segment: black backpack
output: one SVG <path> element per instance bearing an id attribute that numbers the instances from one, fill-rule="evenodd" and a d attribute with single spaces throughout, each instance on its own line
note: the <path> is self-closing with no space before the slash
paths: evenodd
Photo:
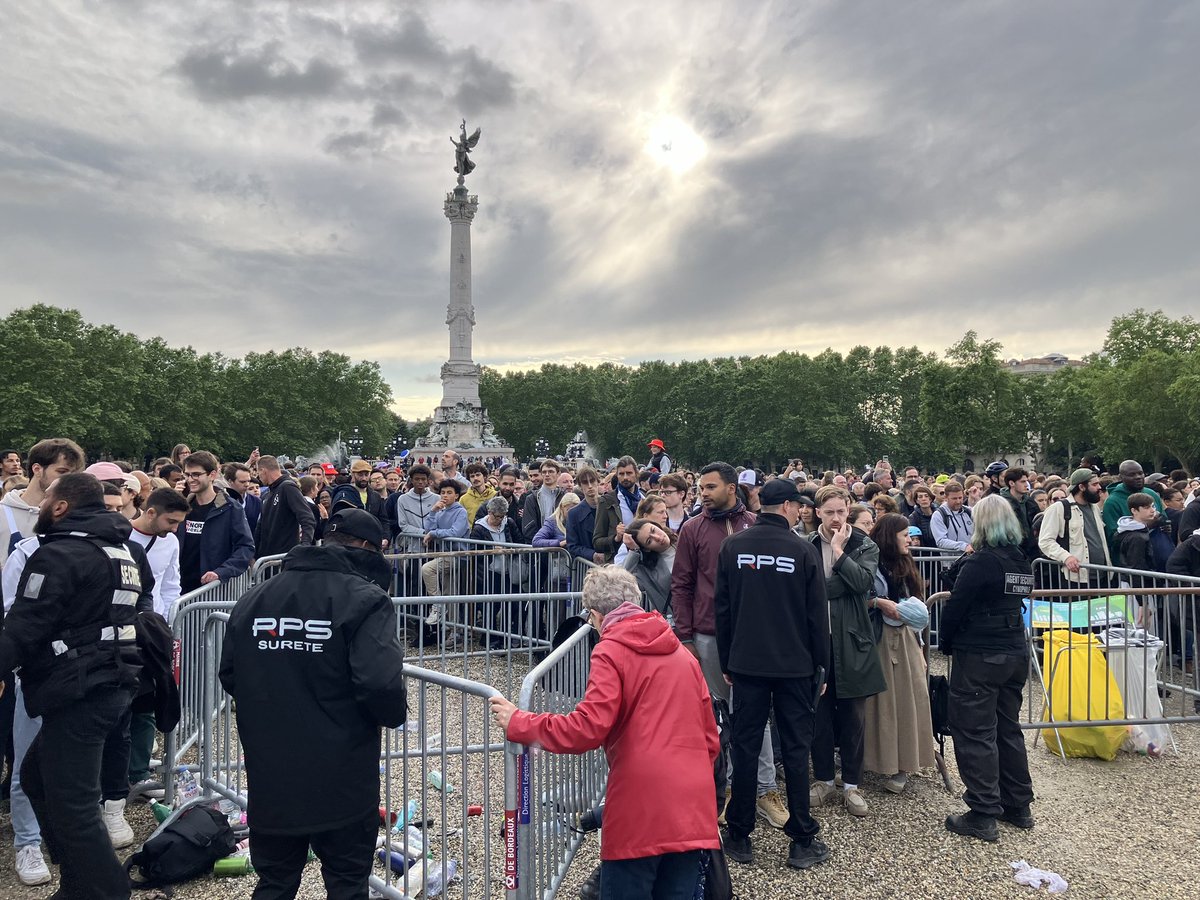
<path id="1" fill-rule="evenodd" d="M 172 821 L 143 845 L 126 863 L 126 873 L 130 875 L 135 867 L 140 871 L 140 879 L 130 878 L 130 889 L 150 889 L 185 881 L 210 873 L 215 862 L 232 854 L 236 846 L 236 838 L 226 816 L 215 808 L 205 805 L 194 805 L 186 808 Z"/>

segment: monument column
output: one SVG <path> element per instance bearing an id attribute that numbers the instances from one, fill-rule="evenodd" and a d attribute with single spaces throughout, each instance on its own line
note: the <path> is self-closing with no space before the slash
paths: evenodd
<path id="1" fill-rule="evenodd" d="M 478 208 L 478 196 L 469 194 L 465 186 L 460 184 L 445 196 L 444 213 L 451 224 L 450 261 L 450 288 L 446 319 L 450 334 L 449 358 L 442 368 L 443 396 L 441 406 L 453 408 L 462 400 L 477 408 L 480 404 L 478 385 L 480 369 L 472 360 L 472 332 L 476 321 L 472 301 L 471 225 Z"/>
<path id="2" fill-rule="evenodd" d="M 472 354 L 472 335 L 476 321 L 472 298 L 471 226 L 478 208 L 478 197 L 468 193 L 463 180 L 476 166 L 469 156 L 479 140 L 480 128 L 468 136 L 464 120 L 459 140 L 451 138 L 455 151 L 455 171 L 458 175 L 456 187 L 445 196 L 444 213 L 451 225 L 450 260 L 450 289 L 445 322 L 449 330 L 449 357 L 440 369 L 443 391 L 441 403 L 434 412 L 429 432 L 413 451 L 416 458 L 432 461 L 446 448 L 455 449 L 469 461 L 476 458 L 489 460 L 511 458 L 514 452 L 498 438 L 480 399 L 479 386 L 481 367 L 474 362 Z"/>

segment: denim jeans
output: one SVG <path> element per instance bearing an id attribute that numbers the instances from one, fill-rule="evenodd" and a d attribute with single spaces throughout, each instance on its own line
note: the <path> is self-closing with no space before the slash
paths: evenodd
<path id="1" fill-rule="evenodd" d="M 13 774 L 10 804 L 15 848 L 40 845 L 42 836 L 40 827 L 32 806 L 21 784 L 21 769 L 28 750 L 41 728 L 41 717 L 30 719 L 25 708 L 21 680 L 17 677 L 15 685 L 15 703 L 13 731 L 14 753 Z"/>
<path id="2" fill-rule="evenodd" d="M 631 859 L 601 861 L 601 900 L 693 900 L 699 879 L 700 850 Z"/>

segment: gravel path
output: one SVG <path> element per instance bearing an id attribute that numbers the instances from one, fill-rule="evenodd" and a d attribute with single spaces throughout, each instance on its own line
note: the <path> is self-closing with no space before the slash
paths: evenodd
<path id="1" fill-rule="evenodd" d="M 1063 875 L 1070 883 L 1069 897 L 1194 897 L 1200 877 L 1200 815 L 1196 814 L 1200 792 L 1200 729 L 1192 726 L 1173 729 L 1180 756 L 1169 753 L 1157 760 L 1122 753 L 1115 761 L 1073 760 L 1064 763 L 1027 735 L 1036 796 L 1033 809 L 1038 825 L 1031 833 L 1003 827 L 999 843 L 987 844 L 946 833 L 941 823 L 945 815 L 963 810 L 962 802 L 945 792 L 934 770 L 912 779 L 904 795 L 891 795 L 870 775 L 863 788 L 873 812 L 866 820 L 853 819 L 839 808 L 827 807 L 817 814 L 833 856 L 828 863 L 802 874 L 786 867 L 787 838 L 760 820 L 752 838 L 757 861 L 748 867 L 730 863 L 737 897 L 753 900 L 805 897 L 926 897 L 962 898 L 1031 896 L 1033 891 L 1014 882 L 1008 863 L 1021 859 Z M 223 879 L 203 878 L 176 888 L 178 900 L 249 897 L 256 880 L 252 877 Z M 469 897 L 483 897 L 482 820 L 472 819 L 465 835 L 451 836 L 447 849 L 462 862 L 464 836 L 474 865 Z M 0 864 L 0 898 L 22 900 L 48 897 L 56 884 L 28 889 L 17 882 L 9 850 Z M 572 899 L 598 858 L 599 838 L 588 836 L 559 896 Z M 450 761 L 446 775 L 477 797 L 484 793 L 482 757 L 474 756 L 466 769 Z M 503 756 L 493 753 L 488 789 L 497 810 L 502 810 Z M 152 831 L 155 823 L 146 807 L 130 807 L 128 817 L 140 841 Z M 491 896 L 501 897 L 502 843 L 491 840 Z M 307 866 L 300 894 L 305 899 L 325 896 L 316 863 Z M 471 737 L 482 737 L 483 702 L 473 699 L 465 713 Z M 426 736 L 441 717 L 440 696 L 426 706 Z M 0 841 L 11 847 L 11 826 L 6 809 L 0 816 Z M 458 726 L 465 712 L 456 703 L 446 709 L 446 719 Z M 950 743 L 947 760 L 956 788 L 961 789 Z M 505 671 L 502 680 L 519 682 L 522 667 Z M 455 674 L 484 675 L 476 662 Z M 461 885 L 446 894 L 453 900 L 463 896 Z M 408 780 L 415 790 L 420 779 L 410 772 Z"/>

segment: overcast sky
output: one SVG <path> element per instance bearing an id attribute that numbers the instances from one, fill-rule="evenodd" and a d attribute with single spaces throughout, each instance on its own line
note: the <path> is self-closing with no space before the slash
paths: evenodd
<path id="1" fill-rule="evenodd" d="M 1111 317 L 1142 305 L 1180 315 L 1200 309 L 1200 3 L 1122 0 L 1065 2 L 785 2 L 477 0 L 421 3 L 9 0 L 0 34 L 0 315 L 37 301 L 80 309 L 87 319 L 229 355 L 302 345 L 380 361 L 405 416 L 427 415 L 440 397 L 438 370 L 447 353 L 449 226 L 442 214 L 460 118 L 483 131 L 468 186 L 481 202 L 473 228 L 476 361 L 500 367 L 564 361 L 668 359 L 909 344 L 940 352 L 969 328 L 1002 341 L 1009 357 L 1096 350 Z"/>

